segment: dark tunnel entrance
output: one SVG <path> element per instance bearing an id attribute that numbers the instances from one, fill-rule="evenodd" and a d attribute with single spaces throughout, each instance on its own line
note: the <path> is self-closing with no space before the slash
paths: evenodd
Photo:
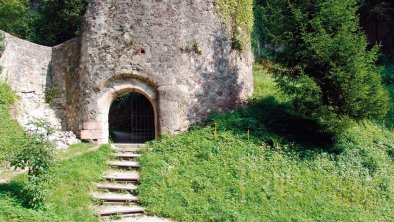
<path id="1" fill-rule="evenodd" d="M 155 139 L 155 118 L 153 106 L 147 98 L 141 94 L 133 92 L 131 93 L 127 93 L 120 96 L 112 103 L 109 113 L 109 131 L 111 140 L 115 143 L 143 143 Z"/>

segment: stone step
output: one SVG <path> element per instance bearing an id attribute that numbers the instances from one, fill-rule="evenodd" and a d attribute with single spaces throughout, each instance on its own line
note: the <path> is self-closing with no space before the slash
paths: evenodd
<path id="1" fill-rule="evenodd" d="M 117 144 L 112 144 L 112 147 L 119 148 L 141 148 L 145 146 L 145 144 L 125 144 L 115 143 Z"/>
<path id="2" fill-rule="evenodd" d="M 140 149 L 142 148 L 119 148 L 115 147 L 112 149 L 116 152 L 115 153 L 137 153 L 142 150 Z"/>
<path id="3" fill-rule="evenodd" d="M 140 166 L 138 162 L 132 161 L 108 161 L 107 163 L 111 166 L 115 167 L 119 167 L 134 168 L 139 168 Z"/>
<path id="4" fill-rule="evenodd" d="M 141 157 L 143 155 L 131 152 L 118 152 L 120 153 L 116 153 L 115 152 L 114 157 L 124 159 L 132 159 Z"/>
<path id="5" fill-rule="evenodd" d="M 105 173 L 103 177 L 104 179 L 114 181 L 131 182 L 137 182 L 139 179 L 139 174 L 137 171 L 123 172 L 115 171 L 112 171 Z"/>
<path id="6" fill-rule="evenodd" d="M 100 189 L 104 189 L 112 191 L 131 191 L 136 190 L 138 186 L 134 185 L 136 184 L 131 184 L 113 183 L 98 183 L 97 182 L 96 187 Z"/>
<path id="7" fill-rule="evenodd" d="M 144 213 L 145 208 L 138 206 L 122 206 L 117 205 L 113 206 L 104 206 L 96 207 L 95 211 L 97 215 L 104 217 L 106 216 L 119 215 L 127 215 L 140 214 Z"/>
<path id="8" fill-rule="evenodd" d="M 127 194 L 115 193 L 110 192 L 106 193 L 95 192 L 91 194 L 94 199 L 101 200 L 107 202 L 134 202 L 138 201 L 138 197 L 131 194 Z"/>

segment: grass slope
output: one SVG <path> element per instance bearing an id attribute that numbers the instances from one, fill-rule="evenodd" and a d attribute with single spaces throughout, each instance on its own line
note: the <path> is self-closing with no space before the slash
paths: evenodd
<path id="1" fill-rule="evenodd" d="M 17 99 L 15 94 L 11 90 L 9 86 L 4 83 L 0 83 L 0 143 L 0 169 L 6 165 L 9 158 L 11 156 L 21 148 L 25 144 L 28 139 L 24 131 L 12 117 L 10 113 L 11 106 L 15 101 Z"/>
<path id="2" fill-rule="evenodd" d="M 27 176 L 21 176 L 13 180 L 10 184 L 0 185 L 0 221 L 8 222 L 13 221 L 23 222 L 27 221 L 38 222 L 46 221 L 50 222 L 61 221 L 98 221 L 89 208 L 92 202 L 88 192 L 94 188 L 93 181 L 98 181 L 101 177 L 102 173 L 107 169 L 106 161 L 111 153 L 109 146 L 103 146 L 96 152 L 85 153 L 69 160 L 59 161 L 53 168 L 49 174 L 50 179 L 49 183 L 44 186 L 48 192 L 48 196 L 45 201 L 45 208 L 41 210 L 33 210 L 26 208 L 23 204 L 23 194 L 19 192 L 27 181 Z"/>
<path id="3" fill-rule="evenodd" d="M 315 122 L 299 117 L 292 112 L 287 99 L 276 90 L 275 85 L 264 69 L 257 67 L 255 71 L 255 81 L 256 93 L 249 105 L 237 111 L 214 116 L 202 126 L 197 126 L 182 135 L 171 137 L 164 137 L 151 143 L 150 148 L 140 160 L 142 167 L 142 178 L 139 190 L 144 205 L 148 207 L 149 213 L 182 221 L 391 221 L 394 217 L 394 140 L 389 132 L 370 122 L 357 123 L 340 137 L 335 139 L 324 133 Z"/>

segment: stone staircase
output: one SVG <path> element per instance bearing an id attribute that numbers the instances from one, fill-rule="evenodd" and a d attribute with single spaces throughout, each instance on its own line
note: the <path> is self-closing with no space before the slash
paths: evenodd
<path id="1" fill-rule="evenodd" d="M 113 144 L 112 146 L 115 151 L 112 160 L 108 161 L 108 164 L 112 169 L 103 175 L 103 181 L 96 184 L 97 190 L 90 195 L 97 201 L 97 205 L 94 207 L 96 213 L 103 221 L 107 221 L 113 218 L 120 218 L 142 216 L 144 215 L 144 208 L 138 205 L 138 196 L 135 195 L 135 191 L 138 187 L 139 175 L 139 167 L 138 158 L 140 157 L 139 150 L 145 145 L 141 144 Z"/>

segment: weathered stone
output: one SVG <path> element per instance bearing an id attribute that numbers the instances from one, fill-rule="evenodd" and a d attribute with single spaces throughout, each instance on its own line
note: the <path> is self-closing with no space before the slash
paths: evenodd
<path id="1" fill-rule="evenodd" d="M 53 87 L 51 83 L 50 69 L 52 58 L 52 48 L 38 45 L 19 39 L 6 33 L 5 38 L 6 49 L 3 55 L 0 59 L 0 63 L 3 69 L 0 75 L 0 81 L 4 81 L 10 85 L 13 91 L 20 97 L 13 109 L 14 115 L 20 125 L 28 131 L 32 131 L 40 133 L 46 136 L 50 141 L 54 142 L 57 148 L 64 148 L 76 143 L 80 142 L 72 132 L 60 132 L 67 128 L 62 124 L 66 119 L 63 107 L 54 103 L 48 104 L 45 100 L 46 93 Z M 52 134 L 47 136 L 48 132 L 44 129 L 37 129 L 36 123 L 46 121 L 48 127 L 55 131 Z M 61 102 L 62 98 L 54 98 L 54 100 Z"/>
<path id="2" fill-rule="evenodd" d="M 61 88 L 61 98 L 54 101 L 59 110 L 62 127 L 77 133 L 81 138 L 103 143 L 108 142 L 108 114 L 111 103 L 121 94 L 129 92 L 137 92 L 145 96 L 151 103 L 155 113 L 156 135 L 163 132 L 176 133 L 184 131 L 193 123 L 199 122 L 212 112 L 222 112 L 235 107 L 247 99 L 253 91 L 252 68 L 253 57 L 249 48 L 241 52 L 232 49 L 230 36 L 221 21 L 219 14 L 215 11 L 214 0 L 195 0 L 191 2 L 180 0 L 147 1 L 133 0 L 91 0 L 85 15 L 80 37 L 53 48 L 52 57 L 50 48 L 45 48 L 46 53 L 40 61 L 48 63 L 52 60 L 50 84 Z"/>

